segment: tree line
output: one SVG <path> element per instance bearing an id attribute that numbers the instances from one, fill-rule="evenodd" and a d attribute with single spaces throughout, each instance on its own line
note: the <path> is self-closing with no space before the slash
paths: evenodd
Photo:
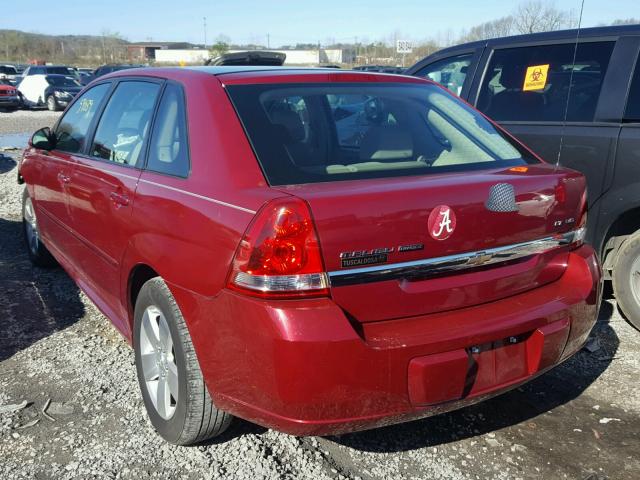
<path id="1" fill-rule="evenodd" d="M 98 35 L 69 35 L 59 36 L 30 33 L 14 30 L 0 30 L 0 58 L 7 62 L 25 63 L 34 60 L 79 65 L 128 62 L 127 47 L 130 43 L 119 33 L 105 29 Z M 525 0 L 515 6 L 508 15 L 486 22 L 481 23 L 465 31 L 457 33 L 450 29 L 415 43 L 413 53 L 404 59 L 408 65 L 442 48 L 460 43 L 512 35 L 575 28 L 578 24 L 578 15 L 575 11 L 558 9 L 554 3 L 544 0 Z M 298 43 L 279 47 L 287 49 L 303 49 L 330 48 L 355 50 L 357 64 L 398 64 L 400 59 L 395 50 L 396 39 L 404 39 L 402 33 L 396 32 L 389 37 L 375 41 L 336 42 L 330 39 L 316 43 Z M 219 34 L 215 43 L 209 46 L 210 55 L 216 56 L 230 49 L 265 49 L 266 45 L 233 45 L 228 37 Z M 613 25 L 640 24 L 640 19 L 632 18 L 614 20 Z"/>

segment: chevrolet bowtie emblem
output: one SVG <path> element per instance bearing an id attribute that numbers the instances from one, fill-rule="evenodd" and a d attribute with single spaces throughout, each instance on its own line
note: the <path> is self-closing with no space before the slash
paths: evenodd
<path id="1" fill-rule="evenodd" d="M 467 259 L 467 265 L 478 266 L 482 265 L 488 262 L 493 258 L 493 254 L 482 252 L 478 252 L 474 254 L 474 255 Z"/>

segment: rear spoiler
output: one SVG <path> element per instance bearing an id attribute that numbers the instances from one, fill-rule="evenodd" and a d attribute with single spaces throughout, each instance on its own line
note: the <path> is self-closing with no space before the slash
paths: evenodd
<path id="1" fill-rule="evenodd" d="M 262 51 L 247 51 L 245 52 L 240 52 L 228 53 L 212 59 L 208 59 L 205 63 L 205 65 L 216 66 L 236 66 L 240 65 L 255 66 L 282 66 L 284 63 L 286 58 L 286 54 L 280 52 Z"/>

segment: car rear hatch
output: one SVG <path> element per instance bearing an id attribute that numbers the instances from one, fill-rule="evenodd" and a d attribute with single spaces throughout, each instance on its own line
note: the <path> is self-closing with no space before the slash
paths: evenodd
<path id="1" fill-rule="evenodd" d="M 355 321 L 368 322 L 426 314 L 467 307 L 504 298 L 557 280 L 564 272 L 568 253 L 581 212 L 585 179 L 578 174 L 546 165 L 513 168 L 474 174 L 454 174 L 357 182 L 337 182 L 285 187 L 279 190 L 306 200 L 310 206 L 317 230 L 326 269 L 329 273 L 332 297 Z M 446 208 L 451 209 L 447 219 Z"/>
<path id="2" fill-rule="evenodd" d="M 355 321 L 369 322 L 434 313 L 490 302 L 553 282 L 563 274 L 574 230 L 582 225 L 585 182 L 581 174 L 543 163 L 487 119 L 441 87 L 415 79 L 367 73 L 319 73 L 312 75 L 296 74 L 294 84 L 281 83 L 282 73 L 245 86 L 246 76 L 223 80 L 270 187 L 307 201 L 317 234 L 332 297 Z M 304 267 L 304 257 L 283 243 L 280 256 Z M 306 231 L 302 221 L 297 229 Z"/>

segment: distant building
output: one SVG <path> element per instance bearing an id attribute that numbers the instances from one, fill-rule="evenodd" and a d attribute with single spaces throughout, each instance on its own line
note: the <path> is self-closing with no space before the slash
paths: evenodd
<path id="1" fill-rule="evenodd" d="M 135 63 L 144 63 L 149 61 L 153 61 L 156 57 L 156 52 L 161 50 L 174 49 L 186 49 L 191 47 L 191 44 L 182 42 L 179 43 L 175 42 L 142 42 L 134 44 L 127 44 L 127 55 L 130 62 Z"/>
<path id="2" fill-rule="evenodd" d="M 159 49 L 154 51 L 155 61 L 159 63 L 173 63 L 198 64 L 202 65 L 210 55 L 208 51 L 203 49 Z"/>
<path id="3" fill-rule="evenodd" d="M 355 51 L 351 49 L 321 49 L 299 50 L 281 50 L 269 49 L 269 51 L 284 53 L 286 56 L 285 65 L 310 65 L 333 64 L 345 64 L 355 63 L 356 58 Z M 209 58 L 209 51 L 202 49 L 155 48 L 152 52 L 156 62 L 163 63 L 203 64 L 206 59 Z M 247 50 L 230 50 L 229 53 L 243 52 Z"/>

